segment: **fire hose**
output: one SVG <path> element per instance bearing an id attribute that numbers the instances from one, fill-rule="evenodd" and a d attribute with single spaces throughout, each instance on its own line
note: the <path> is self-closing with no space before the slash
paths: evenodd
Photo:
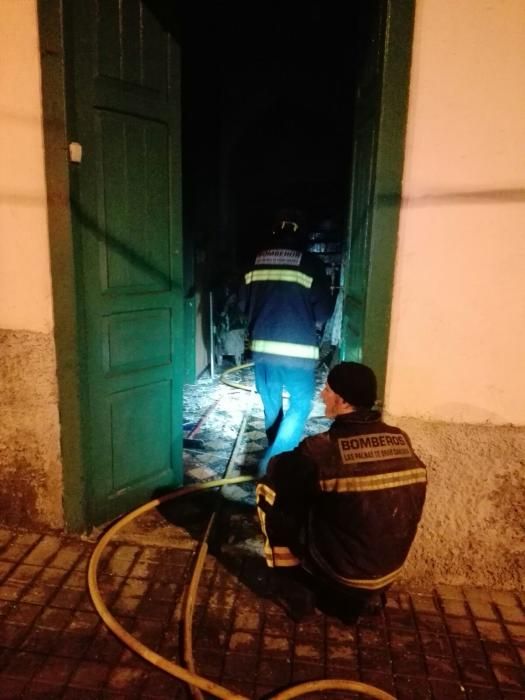
<path id="1" fill-rule="evenodd" d="M 183 656 L 186 667 L 169 660 L 148 647 L 126 630 L 109 611 L 102 597 L 98 584 L 98 568 L 101 557 L 106 547 L 119 531 L 132 521 L 162 504 L 187 495 L 221 487 L 253 481 L 253 476 L 237 476 L 210 481 L 182 487 L 170 493 L 152 500 L 126 514 L 110 526 L 97 543 L 90 558 L 87 575 L 88 589 L 95 609 L 106 626 L 131 650 L 154 666 L 189 685 L 196 700 L 202 700 L 202 690 L 215 697 L 227 700 L 251 700 L 247 697 L 231 692 L 226 688 L 198 674 L 195 669 L 192 648 L 192 627 L 193 609 L 200 577 L 208 550 L 208 538 L 214 524 L 217 512 L 212 514 L 199 547 L 190 583 L 186 591 L 183 621 L 184 643 Z M 357 692 L 379 700 L 396 700 L 392 696 L 384 691 L 359 681 L 344 679 L 321 679 L 297 684 L 273 695 L 271 700 L 288 700 L 321 691 L 342 690 Z M 233 463 L 246 422 L 245 413 L 228 466 Z M 233 368 L 240 369 L 252 363 Z"/>

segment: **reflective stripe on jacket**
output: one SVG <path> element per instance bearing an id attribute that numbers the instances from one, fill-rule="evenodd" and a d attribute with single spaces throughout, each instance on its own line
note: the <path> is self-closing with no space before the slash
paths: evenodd
<path id="1" fill-rule="evenodd" d="M 250 349 L 254 352 L 291 357 L 310 359 L 318 359 L 319 355 L 319 350 L 317 345 L 313 346 L 296 343 L 284 342 L 268 340 L 252 340 L 250 344 Z"/>
<path id="2" fill-rule="evenodd" d="M 291 358 L 297 363 L 313 363 L 319 356 L 317 330 L 329 318 L 333 306 L 327 277 L 321 262 L 310 253 L 288 248 L 275 247 L 262 251 L 257 255 L 253 269 L 246 273 L 240 295 L 241 310 L 248 316 L 248 330 L 251 341 L 250 346 L 255 358 L 276 361 L 280 358 Z"/>

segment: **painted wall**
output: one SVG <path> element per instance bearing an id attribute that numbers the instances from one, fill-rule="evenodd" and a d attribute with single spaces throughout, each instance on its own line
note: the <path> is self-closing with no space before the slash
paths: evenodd
<path id="1" fill-rule="evenodd" d="M 426 515 L 413 560 L 412 574 L 455 582 L 466 581 L 513 587 L 524 583 L 525 561 L 522 526 L 525 521 L 525 486 L 523 482 L 525 446 L 525 165 L 525 3 L 521 0 L 417 0 L 404 176 L 385 403 L 390 416 L 409 429 L 416 447 L 431 469 Z"/>
<path id="2" fill-rule="evenodd" d="M 525 3 L 521 0 L 417 0 L 416 21 L 397 270 L 395 284 L 387 392 L 388 407 L 393 413 L 451 421 L 525 424 L 525 373 L 522 366 L 525 355 L 525 235 L 525 118 Z"/>
<path id="3" fill-rule="evenodd" d="M 55 357 L 46 201 L 40 79 L 40 61 L 35 0 L 3 0 L 0 6 L 0 188 L 0 391 L 2 398 L 0 409 L 0 511 L 3 522 L 26 525 L 31 522 L 57 526 L 62 522 L 61 497 L 61 474 Z"/>
<path id="4" fill-rule="evenodd" d="M 0 93 L 0 238 L 0 327 L 48 333 L 52 330 L 52 305 L 44 166 L 40 77 L 40 62 L 35 2 L 31 0 L 3 0 L 1 5 L 0 42 L 0 79 L 2 86 Z"/>

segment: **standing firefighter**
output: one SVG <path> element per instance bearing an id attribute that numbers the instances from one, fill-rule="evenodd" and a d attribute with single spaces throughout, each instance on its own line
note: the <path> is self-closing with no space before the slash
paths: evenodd
<path id="1" fill-rule="evenodd" d="M 278 596 L 292 617 L 297 620 L 312 611 L 317 595 L 317 604 L 349 622 L 367 607 L 378 604 L 386 590 L 399 574 L 414 539 L 424 504 L 426 489 L 426 467 L 414 453 L 408 437 L 404 432 L 383 422 L 380 413 L 372 409 L 376 400 L 376 380 L 373 371 L 365 365 L 344 361 L 333 368 L 321 393 L 327 417 L 335 419 L 329 431 L 304 439 L 295 450 L 278 455 L 270 461 L 267 474 L 257 485 L 257 506 L 262 529 L 266 539 L 264 552 L 268 566 L 274 569 Z"/>
<path id="2" fill-rule="evenodd" d="M 303 249 L 302 216 L 295 209 L 282 212 L 274 228 L 274 239 L 268 248 L 257 253 L 254 266 L 245 276 L 245 282 L 241 291 L 241 308 L 248 318 L 248 332 L 251 339 L 250 347 L 254 362 L 256 388 L 263 402 L 268 448 L 260 464 L 260 474 L 264 473 L 268 461 L 273 455 L 295 448 L 300 440 L 310 411 L 315 389 L 315 370 L 319 354 L 317 333 L 330 316 L 332 305 L 328 280 L 322 262 Z M 289 395 L 289 408 L 284 413 L 282 397 L 284 387 Z"/>

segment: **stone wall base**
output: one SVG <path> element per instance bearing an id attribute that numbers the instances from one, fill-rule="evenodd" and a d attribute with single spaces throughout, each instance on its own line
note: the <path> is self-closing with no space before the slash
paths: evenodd
<path id="1" fill-rule="evenodd" d="M 55 352 L 54 340 L 51 334 L 0 329 L 0 388 L 2 399 L 0 403 L 0 522 L 9 526 L 22 527 L 42 526 L 55 528 L 63 526 L 62 496 L 62 474 Z"/>
<path id="2" fill-rule="evenodd" d="M 445 584 L 483 586 L 499 589 L 524 590 L 525 583 L 525 427 L 440 423 L 411 418 L 402 418 L 385 415 L 385 420 L 406 430 L 417 453 L 428 466 L 428 488 L 424 514 L 416 539 L 403 573 L 403 580 L 414 585 Z"/>

